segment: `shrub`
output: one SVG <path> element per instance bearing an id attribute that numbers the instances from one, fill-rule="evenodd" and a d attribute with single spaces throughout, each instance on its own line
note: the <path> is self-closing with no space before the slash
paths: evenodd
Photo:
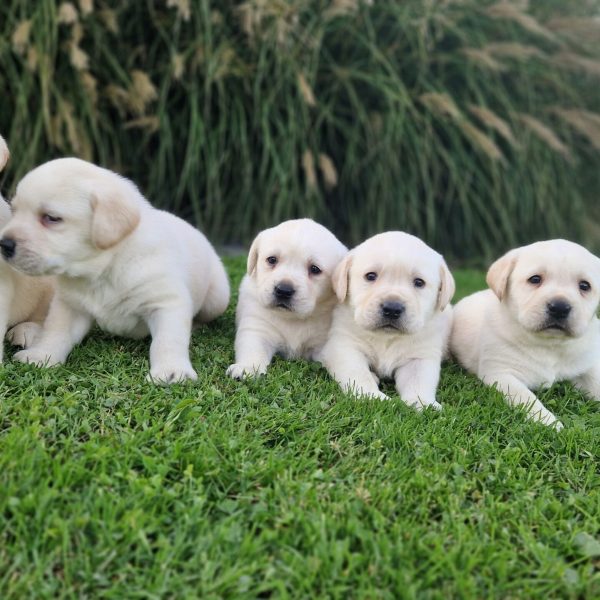
<path id="1" fill-rule="evenodd" d="M 312 216 L 329 226 L 350 245 L 379 230 L 397 228 L 413 232 L 454 258 L 489 257 L 515 244 L 560 235 L 591 243 L 596 232 L 589 216 L 594 209 L 598 184 L 600 136 L 598 42 L 600 38 L 599 2 L 513 1 L 249 0 L 245 2 L 197 0 L 56 2 L 49 0 L 5 0 L 0 7 L 0 81 L 3 90 L 0 129 L 8 139 L 14 158 L 7 171 L 8 189 L 32 166 L 55 156 L 76 155 L 98 162 L 135 180 L 151 200 L 198 224 L 216 241 L 248 242 L 258 229 L 293 216 Z"/>

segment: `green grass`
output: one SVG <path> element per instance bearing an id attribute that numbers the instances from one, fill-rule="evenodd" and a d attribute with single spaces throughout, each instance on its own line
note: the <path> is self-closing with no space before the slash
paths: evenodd
<path id="1" fill-rule="evenodd" d="M 600 407 L 565 384 L 541 393 L 543 401 L 567 425 L 560 434 L 532 422 L 455 365 L 444 366 L 439 393 L 443 412 L 416 414 L 395 397 L 389 402 L 357 401 L 343 395 L 322 368 L 314 364 L 276 360 L 265 378 L 244 384 L 227 379 L 223 373 L 233 358 L 233 304 L 226 316 L 195 334 L 192 353 L 199 383 L 160 388 L 144 382 L 149 344 L 110 338 L 97 332 L 73 352 L 67 366 L 45 371 L 7 361 L 0 373 L 0 596 L 4 598 L 257 598 L 373 598 L 598 597 L 600 593 L 600 480 L 597 458 L 600 453 Z M 460 296 L 484 284 L 481 272 L 456 272 Z M 243 271 L 243 258 L 226 261 L 236 286 Z"/>

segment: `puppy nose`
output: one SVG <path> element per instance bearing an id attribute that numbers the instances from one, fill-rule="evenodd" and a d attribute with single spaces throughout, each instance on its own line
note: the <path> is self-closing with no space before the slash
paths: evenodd
<path id="1" fill-rule="evenodd" d="M 572 308 L 568 302 L 558 299 L 549 301 L 547 305 L 547 310 L 549 314 L 553 317 L 557 319 L 565 319 L 569 314 Z"/>
<path id="2" fill-rule="evenodd" d="M 290 299 L 295 293 L 295 289 L 292 285 L 285 283 L 280 283 L 274 286 L 274 293 L 277 298 L 284 299 Z"/>
<path id="3" fill-rule="evenodd" d="M 12 258 L 15 252 L 16 243 L 13 239 L 9 238 L 2 238 L 0 241 L 0 248 L 3 256 L 7 259 Z"/>
<path id="4" fill-rule="evenodd" d="M 381 311 L 383 316 L 389 319 L 398 319 L 406 309 L 403 303 L 392 301 L 388 301 L 381 304 Z"/>

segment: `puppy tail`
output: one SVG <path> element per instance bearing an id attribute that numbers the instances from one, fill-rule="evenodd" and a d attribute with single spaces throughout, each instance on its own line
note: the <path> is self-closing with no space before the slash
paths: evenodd
<path id="1" fill-rule="evenodd" d="M 200 311 L 197 314 L 194 321 L 198 323 L 205 323 L 211 321 L 224 313 L 229 303 L 230 297 L 230 287 L 229 280 L 221 261 L 217 258 L 210 285 Z"/>

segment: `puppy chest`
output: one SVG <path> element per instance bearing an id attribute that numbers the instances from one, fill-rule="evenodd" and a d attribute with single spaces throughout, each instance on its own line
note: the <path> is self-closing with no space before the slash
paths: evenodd
<path id="1" fill-rule="evenodd" d="M 65 299 L 75 308 L 92 316 L 100 328 L 112 334 L 134 337 L 143 337 L 149 333 L 147 326 L 141 316 L 139 302 L 134 302 L 130 298 L 105 292 L 98 294 L 70 294 Z"/>

